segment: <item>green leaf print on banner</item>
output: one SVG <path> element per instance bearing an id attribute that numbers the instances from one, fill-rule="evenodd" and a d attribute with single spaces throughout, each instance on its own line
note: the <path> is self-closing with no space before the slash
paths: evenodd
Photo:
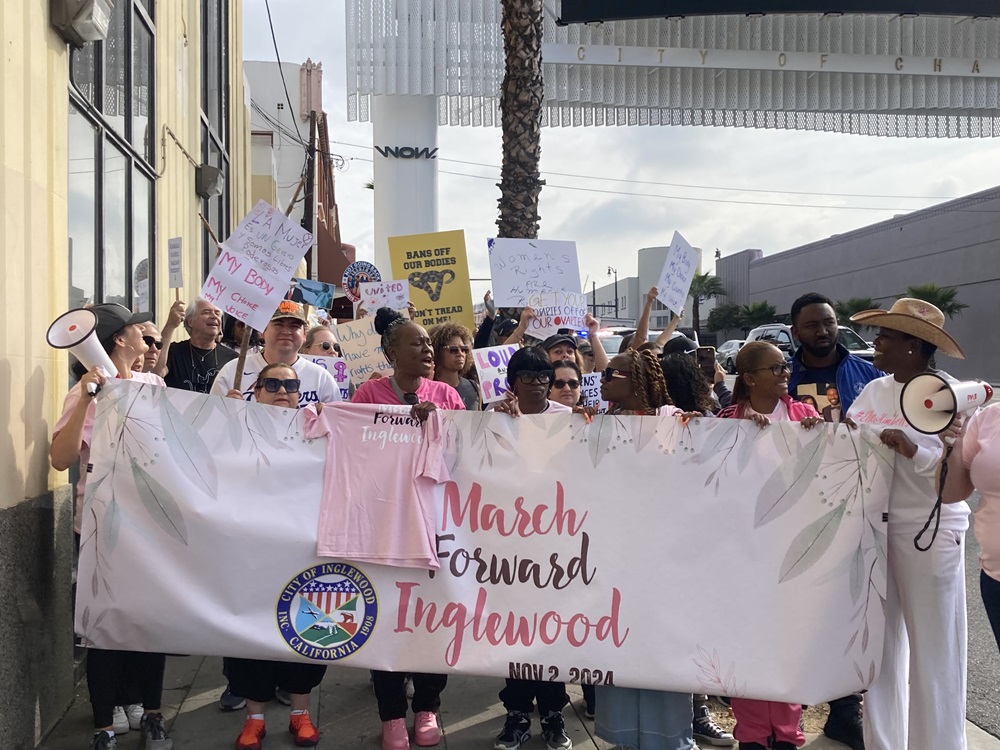
<path id="1" fill-rule="evenodd" d="M 112 494 L 112 498 L 105 511 L 103 521 L 104 534 L 103 537 L 104 545 L 109 552 L 113 551 L 117 542 L 121 519 L 121 511 L 116 500 Z"/>
<path id="2" fill-rule="evenodd" d="M 183 516 L 177 503 L 167 490 L 144 469 L 134 457 L 131 461 L 132 470 L 140 500 L 154 522 L 165 532 L 170 536 L 183 544 L 187 546 L 187 531 Z"/>
<path id="3" fill-rule="evenodd" d="M 842 503 L 837 507 L 809 525 L 794 538 L 782 563 L 779 575 L 779 582 L 784 583 L 809 570 L 829 548 L 838 530 L 846 509 L 846 504 Z"/>
<path id="4" fill-rule="evenodd" d="M 218 493 L 218 478 L 214 458 L 198 432 L 188 422 L 168 397 L 160 400 L 160 410 L 165 442 L 181 473 L 185 476 L 203 493 L 214 499 Z"/>
<path id="5" fill-rule="evenodd" d="M 782 515 L 800 500 L 814 479 L 821 464 L 827 443 L 827 435 L 820 430 L 818 436 L 800 450 L 793 463 L 787 461 L 778 467 L 764 485 L 759 494 L 755 508 L 754 528 L 758 528 Z"/>

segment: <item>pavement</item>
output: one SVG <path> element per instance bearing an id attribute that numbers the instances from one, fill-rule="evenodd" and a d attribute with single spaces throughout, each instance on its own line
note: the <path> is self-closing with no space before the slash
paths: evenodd
<path id="1" fill-rule="evenodd" d="M 233 747 L 243 722 L 244 712 L 222 713 L 217 701 L 225 685 L 219 657 L 174 657 L 167 660 L 163 709 L 176 750 L 216 750 Z M 340 750 L 380 750 L 380 726 L 368 670 L 331 665 L 319 690 L 314 692 L 310 714 L 323 735 L 320 747 L 336 747 Z M 444 736 L 439 750 L 490 750 L 506 714 L 496 695 L 504 684 L 501 678 L 452 676 L 444 695 L 440 718 Z M 38 750 L 85 750 L 92 732 L 92 720 L 85 682 L 81 683 L 68 713 L 41 744 Z M 564 711 L 568 733 L 576 748 L 586 750 L 608 750 L 613 746 L 595 737 L 593 721 L 584 718 L 582 696 L 578 686 L 567 686 L 572 702 Z M 288 708 L 274 701 L 267 706 L 266 715 L 270 732 L 264 742 L 264 750 L 286 750 L 295 747 L 287 728 Z M 1000 750 L 1000 740 L 968 723 L 969 750 Z M 806 747 L 810 750 L 844 750 L 845 746 L 822 737 L 808 736 Z M 119 737 L 118 750 L 139 750 L 139 734 L 133 731 Z M 545 750 L 544 741 L 534 733 L 524 750 Z"/>

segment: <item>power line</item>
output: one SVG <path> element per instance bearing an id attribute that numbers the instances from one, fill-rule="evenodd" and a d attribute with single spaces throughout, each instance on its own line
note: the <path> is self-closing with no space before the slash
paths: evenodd
<path id="1" fill-rule="evenodd" d="M 800 195 L 824 197 L 904 199 L 907 200 L 952 200 L 957 196 L 923 196 L 872 194 L 855 194 L 801 191 L 776 190 L 685 184 L 577 174 L 543 170 L 541 174 L 579 179 L 600 180 L 608 182 L 615 182 L 687 189 L 710 190 L 750 193 L 760 193 L 784 195 Z M 438 157 L 439 161 L 449 162 L 500 170 L 498 165 Z M 368 150 L 373 147 L 339 141 L 333 141 L 340 145 Z"/>
<path id="2" fill-rule="evenodd" d="M 300 141 L 302 141 L 302 137 L 290 98 L 283 70 L 270 11 L 269 0 L 265 0 L 265 6 L 267 14 L 269 26 L 281 79 L 289 109 L 289 113 L 291 117 Z"/>

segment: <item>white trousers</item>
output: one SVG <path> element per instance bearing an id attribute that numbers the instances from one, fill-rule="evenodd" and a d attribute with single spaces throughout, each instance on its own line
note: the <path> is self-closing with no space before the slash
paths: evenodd
<path id="1" fill-rule="evenodd" d="M 881 672 L 864 698 L 864 733 L 866 750 L 965 750 L 967 630 L 965 575 L 965 532 L 941 530 L 929 551 L 921 552 L 913 546 L 913 533 L 889 533 L 888 538 L 888 577 L 885 638 Z"/>

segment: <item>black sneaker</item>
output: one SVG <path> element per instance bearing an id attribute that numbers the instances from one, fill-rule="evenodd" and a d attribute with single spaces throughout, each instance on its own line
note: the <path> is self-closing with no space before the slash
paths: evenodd
<path id="1" fill-rule="evenodd" d="M 721 747 L 732 747 L 735 743 L 733 735 L 725 731 L 716 723 L 707 706 L 700 706 L 695 709 L 693 721 L 693 735 L 694 739 L 710 745 Z"/>
<path id="2" fill-rule="evenodd" d="M 772 750 L 797 750 L 797 746 L 790 742 L 784 741 L 775 741 L 772 745 Z"/>
<path id="3" fill-rule="evenodd" d="M 564 718 L 561 712 L 552 711 L 546 716 L 541 719 L 542 735 L 549 750 L 571 750 L 573 743 L 566 733 Z"/>
<path id="4" fill-rule="evenodd" d="M 751 742 L 740 742 L 738 750 L 769 750 L 766 746 L 759 743 Z"/>
<path id="5" fill-rule="evenodd" d="M 845 745 L 854 750 L 865 750 L 863 731 L 862 707 L 859 701 L 844 700 L 831 704 L 831 711 L 824 728 L 824 734 L 829 738 Z"/>
<path id="6" fill-rule="evenodd" d="M 519 747 L 530 739 L 530 719 L 527 713 L 515 711 L 509 711 L 502 731 L 495 739 L 494 750 L 518 750 Z"/>
<path id="7" fill-rule="evenodd" d="M 107 732 L 108 731 L 101 730 L 94 733 L 90 747 L 90 750 L 116 750 L 117 746 L 117 741 L 114 735 Z"/>
<path id="8" fill-rule="evenodd" d="M 150 713 L 143 716 L 140 725 L 140 746 L 146 750 L 173 750 L 173 741 L 167 737 L 167 733 L 162 715 L 158 713 Z"/>
<path id="9" fill-rule="evenodd" d="M 220 698 L 220 710 L 227 712 L 231 712 L 243 709 L 246 705 L 246 701 L 243 697 L 235 695 L 227 684 L 227 686 Z"/>

